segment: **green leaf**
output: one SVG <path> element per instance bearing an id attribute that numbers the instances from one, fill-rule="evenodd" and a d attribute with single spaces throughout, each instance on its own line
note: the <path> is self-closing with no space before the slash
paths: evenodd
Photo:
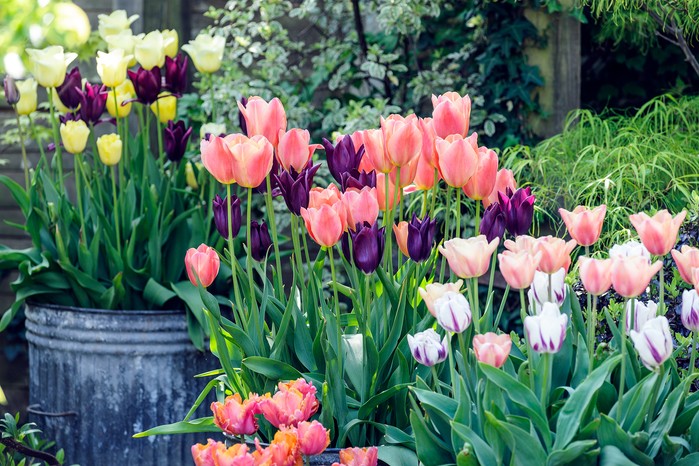
<path id="1" fill-rule="evenodd" d="M 634 441 L 640 438 L 640 433 L 634 436 L 623 430 L 615 420 L 605 414 L 601 414 L 601 420 L 597 435 L 600 446 L 604 447 L 609 446 L 613 446 L 619 450 L 626 458 L 630 458 L 636 464 L 643 466 L 651 466 L 654 464 L 652 459 L 634 446 Z"/>
<path id="2" fill-rule="evenodd" d="M 670 393 L 656 418 L 651 424 L 649 432 L 650 440 L 646 452 L 651 458 L 655 458 L 659 451 L 662 445 L 663 436 L 667 433 L 675 419 L 678 410 L 687 390 L 687 385 L 691 383 L 695 379 L 698 373 L 686 378 Z"/>
<path id="3" fill-rule="evenodd" d="M 161 307 L 169 300 L 178 296 L 174 292 L 160 284 L 151 277 L 147 282 L 143 292 L 144 297 L 148 302 Z"/>
<path id="4" fill-rule="evenodd" d="M 622 453 L 620 449 L 615 446 L 609 445 L 602 448 L 601 453 L 601 459 L 600 466 L 638 466 L 637 464 L 630 460 Z"/>
<path id="5" fill-rule="evenodd" d="M 412 383 L 406 383 L 393 386 L 369 398 L 366 402 L 362 404 L 358 412 L 358 417 L 361 419 L 368 419 L 369 417 L 376 409 L 380 404 L 385 402 L 401 391 L 412 385 Z"/>
<path id="6" fill-rule="evenodd" d="M 132 438 L 141 438 L 156 435 L 184 434 L 189 433 L 201 433 L 216 432 L 221 433 L 221 429 L 213 423 L 213 417 L 206 417 L 188 421 L 184 421 L 158 426 L 139 433 L 134 434 Z"/>
<path id="7" fill-rule="evenodd" d="M 243 359 L 242 364 L 253 372 L 260 374 L 267 378 L 274 380 L 295 380 L 304 376 L 295 368 L 283 362 L 268 358 L 257 356 L 251 356 Z"/>
<path id="8" fill-rule="evenodd" d="M 688 455 L 680 460 L 673 463 L 673 466 L 696 466 L 699 462 L 699 453 L 694 452 Z"/>
<path id="9" fill-rule="evenodd" d="M 454 459 L 450 453 L 439 446 L 439 440 L 428 428 L 423 417 L 419 415 L 414 411 L 410 412 L 410 421 L 415 438 L 417 455 L 419 459 L 424 466 L 442 466 L 446 464 L 452 464 Z"/>
<path id="10" fill-rule="evenodd" d="M 485 415 L 488 422 L 492 424 L 501 435 L 508 434 L 514 442 L 513 449 L 514 466 L 539 466 L 545 463 L 546 459 L 546 453 L 539 440 L 528 432 L 510 423 L 501 421 L 491 413 L 485 410 Z"/>
<path id="11" fill-rule="evenodd" d="M 468 443 L 473 446 L 475 454 L 481 465 L 493 465 L 498 464 L 495 454 L 490 446 L 469 427 L 463 424 L 454 422 L 452 425 L 452 443 L 456 449 L 460 444 Z M 456 437 L 460 438 L 462 442 L 457 442 Z"/>
<path id="12" fill-rule="evenodd" d="M 5 175 L 0 175 L 0 181 L 10 192 L 10 193 L 20 208 L 25 217 L 29 214 L 29 198 L 24 188 L 18 183 L 12 179 Z"/>
<path id="13" fill-rule="evenodd" d="M 561 466 L 571 464 L 576 464 L 576 461 L 583 455 L 590 453 L 597 445 L 597 440 L 581 440 L 571 442 L 565 449 L 552 451 L 547 460 L 547 466 Z"/>

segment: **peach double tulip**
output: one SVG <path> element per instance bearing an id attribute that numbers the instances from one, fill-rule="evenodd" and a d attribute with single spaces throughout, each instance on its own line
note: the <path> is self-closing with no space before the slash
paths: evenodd
<path id="1" fill-rule="evenodd" d="M 276 432 L 272 441 L 269 446 L 263 449 L 259 444 L 259 440 L 256 441 L 256 450 L 253 454 L 255 466 L 302 466 L 303 460 L 299 448 L 299 440 L 293 429 L 283 429 Z M 216 462 L 214 466 L 220 466 Z"/>
<path id="2" fill-rule="evenodd" d="M 315 414 L 319 407 L 319 403 L 316 396 L 316 391 L 312 384 L 302 380 L 286 383 L 281 383 L 278 385 L 279 389 L 273 396 L 267 394 L 258 398 L 258 402 L 259 412 L 273 425 L 278 428 L 282 426 L 291 427 L 295 427 L 301 422 L 306 421 Z"/>
<path id="3" fill-rule="evenodd" d="M 626 298 L 633 298 L 642 294 L 648 286 L 651 279 L 662 267 L 662 262 L 660 261 L 650 264 L 646 258 L 642 256 L 629 256 L 625 257 L 619 257 L 612 259 L 611 274 L 611 279 L 613 287 L 618 294 Z"/>
<path id="4" fill-rule="evenodd" d="M 479 277 L 485 274 L 489 268 L 491 256 L 496 249 L 499 242 L 499 238 L 495 238 L 489 244 L 484 234 L 479 236 L 466 239 L 460 238 L 455 238 L 445 242 L 443 247 L 438 248 L 440 253 L 447 258 L 450 268 L 455 274 L 461 278 L 470 278 Z"/>
<path id="5" fill-rule="evenodd" d="M 571 212 L 561 208 L 559 212 L 564 222 L 571 237 L 581 246 L 589 246 L 595 243 L 599 239 L 601 232 L 606 212 L 606 205 L 603 204 L 591 210 L 584 206 L 578 206 Z"/>
<path id="6" fill-rule="evenodd" d="M 378 447 L 367 447 L 363 448 L 355 447 L 345 448 L 339 452 L 340 463 L 333 463 L 332 466 L 376 466 L 378 462 Z"/>
<path id="7" fill-rule="evenodd" d="M 265 137 L 276 147 L 279 141 L 279 134 L 280 130 L 286 131 L 287 125 L 287 120 L 284 107 L 279 99 L 275 97 L 268 102 L 258 96 L 251 96 L 245 105 L 238 101 L 238 107 L 245 120 L 248 136 L 253 136 L 260 135 Z"/>
<path id="8" fill-rule="evenodd" d="M 464 193 L 471 199 L 478 201 L 488 197 L 493 190 L 495 186 L 498 170 L 498 156 L 494 151 L 485 147 L 480 147 L 477 152 L 478 160 L 475 172 L 463 188 Z"/>
<path id="9" fill-rule="evenodd" d="M 306 227 L 312 239 L 321 246 L 326 247 L 330 247 L 334 245 L 339 241 L 347 226 L 347 213 L 345 205 L 337 188 L 333 189 L 330 187 L 325 190 L 319 190 L 311 191 L 309 204 L 309 208 L 301 208 L 300 212 L 305 222 Z"/>
<path id="10" fill-rule="evenodd" d="M 365 187 L 360 190 L 354 189 L 348 189 L 342 196 L 342 202 L 344 203 L 347 216 L 347 226 L 354 231 L 356 224 L 366 222 L 372 225 L 376 222 L 379 212 L 379 207 L 377 193 L 377 188 Z"/>
<path id="11" fill-rule="evenodd" d="M 394 167 L 387 153 L 385 145 L 384 135 L 382 129 L 369 129 L 371 130 L 366 130 L 361 133 L 362 140 L 365 148 L 365 157 L 362 159 L 368 159 L 375 170 L 379 173 L 389 173 Z"/>
<path id="12" fill-rule="evenodd" d="M 489 195 L 482 200 L 484 207 L 487 207 L 491 204 L 499 201 L 498 193 L 501 192 L 506 193 L 508 188 L 513 192 L 515 192 L 517 185 L 511 170 L 502 168 L 498 171 L 496 177 L 493 189 Z"/>
<path id="13" fill-rule="evenodd" d="M 435 143 L 437 156 L 437 167 L 441 176 L 448 185 L 452 187 L 461 188 L 466 185 L 475 172 L 478 164 L 478 155 L 469 139 L 464 139 L 461 135 L 457 134 L 448 136 L 446 139 L 437 139 Z"/>
<path id="14" fill-rule="evenodd" d="M 202 243 L 198 248 L 190 248 L 187 252 L 185 258 L 185 264 L 188 277 L 194 286 L 198 286 L 197 282 L 197 278 L 203 287 L 207 287 L 211 285 L 217 276 L 219 271 L 220 263 L 220 258 L 214 249 Z"/>
<path id="15" fill-rule="evenodd" d="M 448 92 L 438 97 L 432 95 L 433 111 L 433 119 L 435 131 L 438 137 L 445 138 L 450 135 L 457 134 L 465 138 L 468 133 L 471 110 L 471 101 L 468 95 L 461 97 L 457 92 Z"/>
<path id="16" fill-rule="evenodd" d="M 239 393 L 226 397 L 223 403 L 219 402 L 212 402 L 211 407 L 214 417 L 214 423 L 225 432 L 231 435 L 250 435 L 254 433 L 258 430 L 258 424 L 255 415 L 259 413 L 257 397 L 253 396 L 243 402 Z"/>
<path id="17" fill-rule="evenodd" d="M 288 131 L 279 130 L 278 138 L 279 142 L 277 149 L 277 157 L 279 162 L 286 171 L 292 170 L 299 172 L 306 166 L 312 157 L 315 150 L 324 147 L 320 144 L 310 144 L 310 134 L 308 130 L 294 128 Z"/>
<path id="18" fill-rule="evenodd" d="M 587 292 L 594 296 L 598 296 L 603 294 L 608 291 L 612 284 L 611 272 L 613 263 L 613 259 L 594 259 L 582 256 L 579 259 L 579 272 L 581 280 Z"/>
<path id="19" fill-rule="evenodd" d="M 533 256 L 529 251 L 523 250 L 517 252 L 513 252 L 508 250 L 498 255 L 499 267 L 505 281 L 514 289 L 523 289 L 531 286 L 538 266 L 541 259 L 541 253 L 537 253 Z"/>
<path id="20" fill-rule="evenodd" d="M 396 167 L 402 167 L 409 164 L 419 156 L 422 148 L 422 136 L 416 115 L 412 114 L 406 117 L 394 114 L 385 119 L 381 117 L 381 130 L 383 134 L 385 152 L 392 165 Z"/>
<path id="21" fill-rule="evenodd" d="M 443 284 L 435 283 L 427 284 L 424 288 L 420 287 L 418 291 L 421 297 L 425 303 L 430 314 L 436 317 L 436 311 L 434 306 L 434 302 L 443 296 L 448 292 L 459 292 L 463 284 L 463 280 L 457 280 L 456 282 Z"/>
<path id="22" fill-rule="evenodd" d="M 473 339 L 473 346 L 476 358 L 480 362 L 499 368 L 504 364 L 509 355 L 512 343 L 510 335 L 506 334 L 502 334 L 498 335 L 492 332 L 484 334 L 475 335 Z"/>
<path id="23" fill-rule="evenodd" d="M 676 243 L 679 229 L 686 216 L 687 211 L 683 211 L 673 218 L 671 214 L 666 210 L 661 210 L 651 217 L 644 213 L 640 213 L 634 214 L 629 217 L 632 224 L 638 233 L 642 243 L 651 254 L 662 256 L 670 252 Z"/>
<path id="24" fill-rule="evenodd" d="M 328 447 L 330 440 L 329 431 L 319 422 L 315 420 L 311 422 L 305 421 L 299 423 L 297 427 L 297 432 L 299 449 L 302 454 L 308 456 L 317 455 L 323 452 Z"/>
<path id="25" fill-rule="evenodd" d="M 551 274 L 556 273 L 559 269 L 563 268 L 567 271 L 571 262 L 570 254 L 577 244 L 575 240 L 566 241 L 562 239 L 551 236 L 545 236 L 537 239 L 535 250 L 541 253 L 541 260 L 539 264 L 539 270 L 545 273 Z"/>
<path id="26" fill-rule="evenodd" d="M 699 268 L 699 248 L 691 247 L 687 245 L 683 245 L 681 250 L 672 250 L 671 253 L 681 277 L 687 284 L 693 284 L 692 273 L 692 269 Z"/>
<path id="27" fill-rule="evenodd" d="M 274 149 L 272 145 L 266 137 L 260 135 L 256 135 L 249 138 L 242 134 L 227 135 L 223 140 L 229 151 L 230 155 L 227 161 L 236 183 L 245 188 L 254 188 L 260 185 L 271 171 L 273 165 Z M 209 169 L 206 160 L 202 157 L 205 166 Z M 208 164 L 212 164 L 211 159 Z"/>

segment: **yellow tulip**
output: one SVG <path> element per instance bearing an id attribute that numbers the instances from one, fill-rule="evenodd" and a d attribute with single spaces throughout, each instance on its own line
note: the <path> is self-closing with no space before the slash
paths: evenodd
<path id="1" fill-rule="evenodd" d="M 37 83 L 33 78 L 29 78 L 22 81 L 16 81 L 16 85 L 19 91 L 20 98 L 16 105 L 16 110 L 19 115 L 28 115 L 35 111 L 37 107 Z"/>
<path id="2" fill-rule="evenodd" d="M 60 129 L 61 140 L 66 151 L 72 154 L 78 154 L 83 152 L 86 146 L 90 131 L 84 121 L 80 120 L 69 120 L 61 124 Z"/>
<path id="3" fill-rule="evenodd" d="M 109 53 L 119 49 L 123 50 L 125 56 L 131 56 L 131 60 L 129 62 L 128 67 L 134 66 L 137 62 L 134 55 L 135 42 L 137 41 L 139 36 L 134 36 L 130 28 L 116 34 L 110 35 L 104 39 L 107 44 Z"/>
<path id="4" fill-rule="evenodd" d="M 98 15 L 99 24 L 98 29 L 99 35 L 106 41 L 108 36 L 118 34 L 125 30 L 130 30 L 131 24 L 139 18 L 139 15 L 133 15 L 128 18 L 125 10 L 116 10 L 108 15 L 102 14 Z"/>
<path id="5" fill-rule="evenodd" d="M 132 81 L 127 79 L 118 86 L 108 92 L 108 96 L 106 102 L 107 111 L 112 117 L 116 118 L 118 109 L 118 117 L 123 118 L 129 115 L 133 104 L 130 102 L 123 104 L 126 101 L 136 97 L 135 90 Z M 115 108 L 114 95 L 115 89 L 116 91 L 117 108 Z"/>
<path id="6" fill-rule="evenodd" d="M 144 69 L 149 70 L 155 67 L 163 67 L 165 60 L 165 42 L 162 33 L 156 30 L 149 33 L 142 37 L 137 36 L 135 41 L 134 54 L 136 59 Z"/>
<path id="7" fill-rule="evenodd" d="M 157 101 L 150 105 L 151 110 L 158 118 L 161 123 L 166 123 L 171 120 L 174 120 L 176 116 L 176 110 L 177 98 L 173 95 L 167 92 L 162 92 L 159 96 Z"/>
<path id="8" fill-rule="evenodd" d="M 206 73 L 213 73 L 220 69 L 225 45 L 225 38 L 221 36 L 211 36 L 202 33 L 188 43 L 182 46 L 182 49 L 190 55 L 195 67 L 199 72 Z"/>
<path id="9" fill-rule="evenodd" d="M 123 50 L 117 49 L 109 53 L 97 51 L 96 68 L 97 72 L 105 85 L 109 87 L 114 87 L 118 86 L 126 80 L 126 73 L 128 64 L 133 57 L 130 55 L 125 55 Z"/>
<path id="10" fill-rule="evenodd" d="M 191 189 L 197 190 L 199 187 L 195 173 L 191 162 L 187 162 L 185 166 L 186 183 Z"/>
<path id="11" fill-rule="evenodd" d="M 179 46 L 179 37 L 177 31 L 173 29 L 169 30 L 163 30 L 162 34 L 164 42 L 164 51 L 166 56 L 174 59 L 178 52 Z"/>
<path id="12" fill-rule="evenodd" d="M 97 146 L 100 160 L 107 166 L 114 166 L 120 162 L 122 150 L 122 142 L 118 134 L 112 133 L 99 137 L 97 140 Z"/>
<path id="13" fill-rule="evenodd" d="M 66 73 L 67 67 L 78 55 L 75 53 L 64 53 L 63 46 L 50 46 L 43 49 L 26 49 L 31 61 L 32 69 L 32 73 L 39 84 L 44 87 L 49 88 L 54 88 L 59 86 L 64 82 Z"/>

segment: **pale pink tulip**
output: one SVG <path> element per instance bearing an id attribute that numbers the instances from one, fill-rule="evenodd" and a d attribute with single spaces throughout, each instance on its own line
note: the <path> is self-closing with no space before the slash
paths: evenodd
<path id="1" fill-rule="evenodd" d="M 347 226 L 354 231 L 356 225 L 366 222 L 372 225 L 376 222 L 379 212 L 379 206 L 376 188 L 365 187 L 360 190 L 352 189 L 348 189 L 342 196 L 342 200 L 344 204 L 347 215 Z"/>
<path id="2" fill-rule="evenodd" d="M 315 242 L 324 247 L 329 247 L 333 246 L 340 240 L 347 225 L 345 208 L 343 203 L 340 201 L 332 205 L 323 204 L 318 208 L 301 208 L 301 213 L 310 236 Z"/>
<path id="3" fill-rule="evenodd" d="M 570 254 L 577 244 L 575 240 L 566 241 L 562 239 L 551 236 L 545 236 L 537 239 L 535 250 L 541 253 L 541 260 L 539 264 L 538 270 L 550 274 L 556 273 L 560 268 L 564 268 L 567 272 L 571 262 Z"/>
<path id="4" fill-rule="evenodd" d="M 634 298 L 642 294 L 648 286 L 651 279 L 662 267 L 662 263 L 660 260 L 650 265 L 646 258 L 641 256 L 628 256 L 626 257 L 619 257 L 612 259 L 611 274 L 612 285 L 617 293 L 626 298 Z"/>
<path id="5" fill-rule="evenodd" d="M 233 134 L 225 137 L 224 142 L 227 146 L 232 156 L 230 161 L 233 174 L 236 183 L 245 188 L 254 188 L 260 185 L 265 179 L 272 169 L 274 148 L 270 142 L 263 136 L 257 135 L 249 138 L 241 134 Z"/>
<path id="6" fill-rule="evenodd" d="M 223 184 L 230 184 L 235 183 L 234 169 L 233 164 L 233 157 L 223 138 L 217 136 L 211 135 L 209 140 L 203 139 L 200 144 L 201 159 L 204 166 L 215 179 Z"/>
<path id="7" fill-rule="evenodd" d="M 212 284 L 218 274 L 220 265 L 220 258 L 214 249 L 202 243 L 197 249 L 191 247 L 187 252 L 185 258 L 185 264 L 188 277 L 194 286 L 198 286 L 197 281 L 197 277 L 202 287 L 206 288 Z"/>
<path id="8" fill-rule="evenodd" d="M 541 252 L 534 255 L 525 250 L 520 251 L 516 253 L 508 250 L 498 255 L 499 266 L 502 276 L 512 289 L 523 289 L 531 286 L 539 263 L 541 259 Z"/>
<path id="9" fill-rule="evenodd" d="M 505 363 L 509 355 L 512 343 L 510 335 L 506 334 L 502 334 L 498 335 L 492 332 L 484 334 L 475 335 L 473 339 L 473 346 L 476 358 L 480 362 L 499 368 Z"/>
<path id="10" fill-rule="evenodd" d="M 680 250 L 672 250 L 671 253 L 681 277 L 686 283 L 691 284 L 693 283 L 692 276 L 692 269 L 699 267 L 699 249 L 684 244 Z"/>
<path id="11" fill-rule="evenodd" d="M 310 144 L 310 134 L 308 130 L 303 130 L 295 128 L 286 132 L 279 130 L 279 143 L 277 149 L 277 157 L 279 162 L 285 170 L 289 171 L 292 169 L 299 173 L 308 163 L 311 159 L 316 149 L 322 148 L 321 144 Z"/>
<path id="12" fill-rule="evenodd" d="M 564 222 L 571 237 L 581 246 L 589 246 L 595 243 L 599 239 L 601 232 L 606 212 L 606 205 L 603 204 L 591 210 L 584 206 L 578 206 L 571 212 L 560 207 L 559 212 Z"/>
<path id="13" fill-rule="evenodd" d="M 342 194 L 335 184 L 331 184 L 326 188 L 316 187 L 312 188 L 309 194 L 309 208 L 318 208 L 324 205 L 333 205 L 337 202 L 342 202 Z"/>
<path id="14" fill-rule="evenodd" d="M 459 135 L 452 135 L 444 139 L 438 138 L 435 143 L 436 147 L 438 169 L 441 176 L 448 185 L 452 187 L 461 188 L 466 185 L 475 172 L 478 161 L 478 155 L 468 140 L 463 138 Z"/>
<path id="15" fill-rule="evenodd" d="M 499 242 L 499 238 L 495 238 L 489 244 L 484 234 L 467 239 L 459 238 L 455 238 L 445 242 L 443 247 L 438 248 L 440 253 L 447 258 L 450 268 L 455 274 L 461 278 L 470 278 L 479 277 L 485 274 L 489 268 L 491 256 L 496 249 Z"/>
<path id="16" fill-rule="evenodd" d="M 579 270 L 580 278 L 587 292 L 594 296 L 598 296 L 603 294 L 608 291 L 612 283 L 611 275 L 613 259 L 594 259 L 582 256 L 579 259 Z"/>
<path id="17" fill-rule="evenodd" d="M 505 193 L 508 188 L 513 192 L 517 189 L 517 184 L 511 170 L 502 168 L 498 172 L 496 178 L 494 187 L 490 194 L 482 200 L 484 207 L 487 207 L 491 204 L 499 201 L 498 195 L 499 191 Z"/>
<path id="18" fill-rule="evenodd" d="M 498 170 L 498 157 L 495 152 L 485 147 L 481 147 L 478 151 L 478 160 L 475 172 L 463 188 L 464 193 L 471 199 L 478 201 L 488 197 L 494 188 Z"/>
<path id="19" fill-rule="evenodd" d="M 642 243 L 652 255 L 663 256 L 670 252 L 676 243 L 679 229 L 688 212 L 684 210 L 674 217 L 666 210 L 661 210 L 651 217 L 644 213 L 633 214 L 629 217 L 632 224 L 638 233 Z"/>
<path id="20" fill-rule="evenodd" d="M 365 153 L 364 159 L 368 158 L 374 168 L 377 172 L 384 173 L 388 173 L 393 169 L 393 165 L 386 152 L 385 147 L 384 135 L 381 129 L 371 129 L 362 132 L 362 139 L 364 143 Z"/>
<path id="21" fill-rule="evenodd" d="M 418 125 L 418 120 L 416 115 L 412 114 L 405 118 L 399 115 L 394 114 L 385 119 L 381 117 L 381 128 L 384 139 L 384 144 L 386 155 L 393 165 L 397 167 L 402 167 L 410 163 L 419 156 L 422 148 L 422 134 Z"/>
<path id="22" fill-rule="evenodd" d="M 435 131 L 438 137 L 445 138 L 450 135 L 457 134 L 465 138 L 468 133 L 471 110 L 471 101 L 468 95 L 461 97 L 457 92 L 449 92 L 437 97 L 432 95 L 433 111 L 433 120 Z"/>
<path id="23" fill-rule="evenodd" d="M 463 280 L 457 280 L 456 282 L 443 284 L 435 283 L 427 284 L 424 289 L 423 287 L 418 288 L 418 292 L 425 303 L 430 314 L 436 317 L 436 311 L 434 307 L 434 302 L 443 296 L 448 292 L 460 292 L 461 288 L 463 284 Z"/>
<path id="24" fill-rule="evenodd" d="M 515 253 L 525 251 L 529 253 L 533 256 L 537 254 L 537 238 L 532 237 L 527 235 L 519 235 L 513 240 L 505 240 L 504 245 L 506 249 Z"/>

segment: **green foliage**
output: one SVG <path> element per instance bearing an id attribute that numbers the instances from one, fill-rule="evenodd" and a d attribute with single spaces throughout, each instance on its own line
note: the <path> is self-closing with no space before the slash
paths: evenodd
<path id="1" fill-rule="evenodd" d="M 57 452 L 55 458 L 46 452 L 55 448 L 55 443 L 41 438 L 41 432 L 34 423 L 28 423 L 23 425 L 19 425 L 19 413 L 14 416 L 6 412 L 3 419 L 0 419 L 0 437 L 3 441 L 0 445 L 0 466 L 24 466 L 44 464 L 49 464 L 42 461 L 38 461 L 34 458 L 42 457 L 53 462 L 50 464 L 63 464 L 63 459 L 64 453 L 62 449 Z M 17 451 L 22 448 L 23 452 Z M 32 456 L 32 452 L 37 454 Z"/>

